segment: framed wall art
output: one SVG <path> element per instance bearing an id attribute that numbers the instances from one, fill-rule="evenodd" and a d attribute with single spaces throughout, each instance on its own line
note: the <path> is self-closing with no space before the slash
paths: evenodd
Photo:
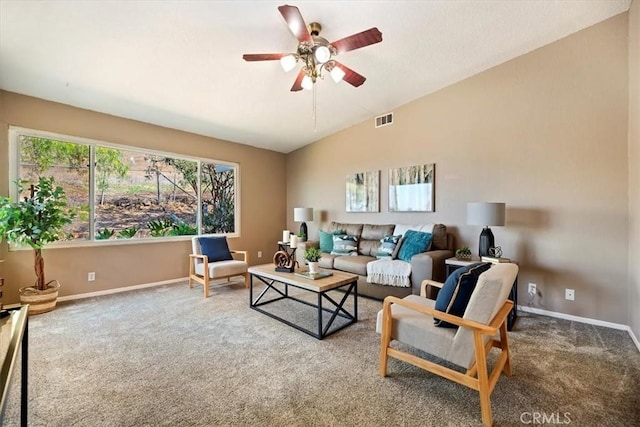
<path id="1" fill-rule="evenodd" d="M 434 203 L 435 164 L 428 164 L 398 168 L 389 170 L 389 212 L 432 212 L 435 210 Z"/>
<path id="2" fill-rule="evenodd" d="M 346 178 L 346 212 L 379 212 L 380 208 L 379 197 L 380 193 L 379 182 L 380 171 L 367 172 L 348 174 Z"/>

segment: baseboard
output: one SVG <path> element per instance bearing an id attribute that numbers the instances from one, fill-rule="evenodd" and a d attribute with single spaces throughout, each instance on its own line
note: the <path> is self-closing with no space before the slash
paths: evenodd
<path id="1" fill-rule="evenodd" d="M 545 310 L 527 306 L 518 305 L 517 309 L 521 311 L 536 314 L 557 318 L 593 325 L 606 327 L 614 329 L 627 331 L 639 352 L 640 352 L 640 342 L 631 328 L 627 325 L 610 322 L 562 313 Z"/>
<path id="2" fill-rule="evenodd" d="M 114 294 L 124 292 L 141 289 L 160 286 L 170 284 L 187 281 L 189 277 L 180 278 L 162 281 L 124 287 L 92 292 L 58 297 L 58 301 L 68 301 Z"/>

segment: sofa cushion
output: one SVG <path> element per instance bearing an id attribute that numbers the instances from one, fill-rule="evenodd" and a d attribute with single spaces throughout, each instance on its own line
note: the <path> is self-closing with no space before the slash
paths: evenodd
<path id="1" fill-rule="evenodd" d="M 338 230 L 343 230 L 343 234 L 357 236 L 359 239 L 362 233 L 363 224 L 346 224 L 334 222 L 332 221 L 327 228 L 326 231 L 330 232 L 334 232 Z"/>
<path id="2" fill-rule="evenodd" d="M 394 259 L 393 255 L 397 253 L 396 249 L 402 237 L 401 235 L 397 235 L 393 236 L 386 236 L 380 239 L 380 244 L 377 250 L 376 254 L 376 258 L 381 259 Z"/>
<path id="3" fill-rule="evenodd" d="M 443 286 L 438 293 L 435 306 L 436 310 L 442 311 L 459 317 L 463 316 L 476 285 L 479 275 L 491 268 L 491 263 L 475 263 L 468 266 L 458 268 L 448 277 Z M 434 325 L 442 327 L 458 327 L 439 319 L 434 319 Z"/>
<path id="4" fill-rule="evenodd" d="M 225 261 L 233 259 L 229 249 L 226 237 L 222 236 L 220 237 L 201 237 L 198 239 L 201 247 L 202 254 L 208 256 L 208 262 Z"/>
<path id="5" fill-rule="evenodd" d="M 367 264 L 372 261 L 376 260 L 374 257 L 362 255 L 357 255 L 353 256 L 339 256 L 335 257 L 334 262 L 334 269 L 343 271 L 364 276 L 366 276 L 366 272 Z"/>
<path id="6" fill-rule="evenodd" d="M 337 255 L 346 255 L 357 254 L 358 241 L 358 237 L 351 235 L 333 235 L 333 248 L 330 254 Z"/>
<path id="7" fill-rule="evenodd" d="M 319 268 L 333 269 L 334 267 L 334 259 L 338 256 L 328 253 L 323 253 L 318 263 Z"/>
<path id="8" fill-rule="evenodd" d="M 447 230 L 446 225 L 442 224 L 434 224 L 432 232 L 433 236 L 431 250 L 444 250 L 448 249 Z"/>
<path id="9" fill-rule="evenodd" d="M 383 237 L 391 235 L 395 227 L 393 224 L 379 225 L 371 224 L 364 224 L 358 247 L 358 255 L 376 256 L 380 245 L 380 241 Z"/>
<path id="10" fill-rule="evenodd" d="M 410 262 L 412 257 L 417 254 L 427 251 L 431 243 L 432 238 L 432 234 L 413 230 L 408 230 L 404 235 L 400 249 L 398 253 L 398 259 L 408 262 Z"/>

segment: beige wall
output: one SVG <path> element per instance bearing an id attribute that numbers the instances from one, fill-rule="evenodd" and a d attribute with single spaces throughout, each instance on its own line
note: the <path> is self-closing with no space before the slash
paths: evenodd
<path id="1" fill-rule="evenodd" d="M 629 247 L 629 272 L 630 280 L 629 285 L 628 308 L 629 318 L 628 322 L 636 337 L 640 338 L 640 261 L 640 211 L 640 82 L 640 3 L 636 0 L 632 5 L 629 14 L 629 166 L 630 170 L 629 179 L 630 218 Z"/>
<path id="2" fill-rule="evenodd" d="M 628 155 L 627 151 L 628 77 L 628 15 L 623 14 L 394 110 L 395 124 L 375 130 L 372 119 L 289 154 L 287 161 L 287 218 L 292 228 L 292 207 L 309 206 L 322 211 L 310 225 L 310 238 L 317 238 L 319 220 L 383 223 L 445 223 L 458 234 L 457 246 L 468 245 L 476 252 L 480 227 L 465 225 L 467 201 L 501 201 L 507 203 L 507 226 L 493 228 L 497 244 L 503 247 L 504 256 L 520 261 L 521 271 L 519 278 L 520 304 L 527 304 L 527 282 L 536 282 L 541 296 L 531 303 L 533 307 L 624 324 L 628 323 L 626 300 L 628 292 Z M 436 163 L 436 213 L 388 213 L 387 169 L 430 162 Z M 345 212 L 345 177 L 346 173 L 381 170 L 381 213 L 357 214 Z M 576 302 L 564 300 L 565 287 L 575 289 Z M 366 97 L 366 85 L 385 84 L 393 91 L 393 82 L 369 82 L 361 89 Z"/>
<path id="3" fill-rule="evenodd" d="M 143 148 L 155 149 L 175 153 L 240 163 L 240 204 L 241 208 L 240 237 L 228 240 L 231 248 L 249 250 L 252 264 L 271 259 L 276 249 L 274 242 L 278 240 L 285 221 L 286 188 L 285 169 L 286 159 L 284 154 L 214 139 L 94 112 L 7 92 L 0 92 L 0 194 L 8 194 L 8 126 L 12 125 Z M 44 249 L 47 279 L 57 278 L 62 284 L 61 295 L 73 295 L 184 277 L 188 274 L 189 241 L 121 245 L 116 246 L 98 245 L 93 247 Z M 0 257 L 7 261 L 0 265 L 0 272 L 5 278 L 3 304 L 18 302 L 17 288 L 33 283 L 32 251 L 7 252 L 5 241 L 0 247 Z M 96 271 L 96 281 L 90 283 L 85 280 L 89 271 Z M 257 251 L 264 251 L 264 258 L 257 260 Z"/>

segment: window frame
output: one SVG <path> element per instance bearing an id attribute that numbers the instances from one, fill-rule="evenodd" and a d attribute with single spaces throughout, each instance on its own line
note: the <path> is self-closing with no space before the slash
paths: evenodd
<path id="1" fill-rule="evenodd" d="M 20 169 L 19 141 L 21 136 L 55 139 L 71 143 L 87 145 L 90 147 L 90 159 L 93 166 L 89 168 L 89 188 L 88 193 L 89 201 L 89 231 L 90 239 L 57 241 L 47 245 L 46 248 L 59 248 L 139 244 L 184 241 L 192 240 L 193 235 L 150 237 L 143 237 L 128 239 L 111 239 L 103 240 L 95 239 L 95 193 L 96 189 L 95 176 L 95 151 L 98 146 L 141 153 L 197 162 L 198 179 L 197 184 L 198 189 L 196 211 L 197 235 L 202 235 L 202 220 L 201 167 L 202 163 L 211 163 L 228 166 L 234 168 L 234 233 L 217 233 L 209 235 L 225 236 L 229 238 L 237 238 L 241 236 L 240 227 L 241 207 L 240 186 L 240 163 L 181 154 L 146 148 L 114 143 L 92 139 L 14 126 L 9 126 L 8 135 L 8 157 L 9 165 L 8 170 L 9 196 L 16 201 L 18 196 L 15 181 L 20 179 L 19 173 Z M 11 250 L 26 250 L 31 248 L 12 248 Z"/>

